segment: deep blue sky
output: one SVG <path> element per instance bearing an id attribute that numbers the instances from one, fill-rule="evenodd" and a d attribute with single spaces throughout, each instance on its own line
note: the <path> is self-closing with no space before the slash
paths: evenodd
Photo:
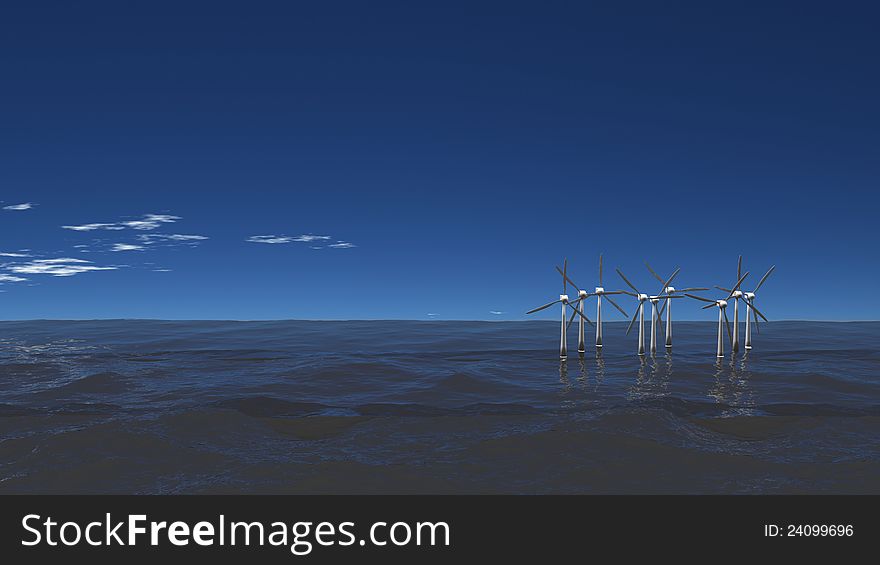
<path id="1" fill-rule="evenodd" d="M 560 282 L 552 267 L 566 255 L 579 285 L 594 286 L 599 252 L 606 254 L 606 287 L 622 287 L 612 268 L 619 264 L 636 284 L 655 290 L 642 259 L 665 273 L 681 265 L 680 285 L 732 285 L 738 253 L 745 255 L 749 289 L 772 263 L 778 268 L 758 297 L 770 319 L 878 319 L 868 293 L 877 287 L 877 183 L 880 171 L 880 92 L 878 14 L 868 3 L 588 3 L 248 2 L 244 3 L 58 3 L 6 6 L 0 24 L 0 207 L 34 203 L 28 210 L 0 210 L 0 251 L 30 257 L 0 257 L 2 318 L 385 318 L 514 319 L 559 293 Z M 310 234 L 331 238 L 270 244 L 245 241 L 251 236 L 298 236 Z M 210 239 L 183 241 L 138 237 L 150 234 L 199 235 Z M 134 229 L 147 213 L 181 218 Z M 713 319 L 690 303 L 679 308 L 683 318 Z M 117 267 L 60 277 L 36 271 L 68 272 L 78 267 Z M 115 244 L 141 245 L 143 249 L 111 251 Z M 90 231 L 64 227 L 110 223 Z M 71 258 L 91 263 L 46 263 Z"/>

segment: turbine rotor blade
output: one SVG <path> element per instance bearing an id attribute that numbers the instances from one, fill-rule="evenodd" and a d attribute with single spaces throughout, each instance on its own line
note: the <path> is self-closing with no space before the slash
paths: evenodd
<path id="1" fill-rule="evenodd" d="M 690 287 L 688 288 L 681 289 L 677 289 L 673 292 L 686 292 L 705 291 L 710 290 L 709 288 L 699 287 Z"/>
<path id="2" fill-rule="evenodd" d="M 680 268 L 676 268 L 675 270 L 669 278 L 663 284 L 663 288 L 661 288 L 661 292 L 665 292 L 665 290 L 681 270 Z"/>
<path id="3" fill-rule="evenodd" d="M 685 296 L 705 302 L 708 302 L 714 304 L 717 302 L 715 300 L 711 300 L 706 298 L 695 295 L 689 294 L 685 294 Z"/>
<path id="4" fill-rule="evenodd" d="M 710 308 L 714 306 L 716 306 L 716 304 L 709 304 L 700 308 L 702 309 L 706 309 Z"/>
<path id="5" fill-rule="evenodd" d="M 562 272 L 563 280 L 564 290 L 563 294 L 567 294 L 567 258 L 565 258 L 564 261 L 563 274 Z"/>
<path id="6" fill-rule="evenodd" d="M 662 283 L 663 279 L 656 273 L 648 263 L 647 261 L 643 261 L 650 272 L 658 281 Z"/>
<path id="7" fill-rule="evenodd" d="M 556 265 L 556 269 L 564 278 L 570 284 L 579 292 L 580 292 L 580 288 L 576 285 L 570 277 L 568 277 L 566 273 L 561 269 L 557 266 Z"/>
<path id="8" fill-rule="evenodd" d="M 560 302 L 561 302 L 561 300 L 558 300 L 551 302 L 526 312 L 526 314 L 532 314 L 550 307 L 551 306 Z"/>
<path id="9" fill-rule="evenodd" d="M 760 326 L 758 320 L 757 314 L 754 309 L 753 306 L 752 308 L 752 313 L 754 320 L 757 333 L 760 333 Z M 752 305 L 750 301 L 750 305 L 751 307 Z"/>
<path id="10" fill-rule="evenodd" d="M 584 318 L 584 320 L 592 326 L 594 325 L 593 323 L 585 314 L 581 313 L 579 309 L 574 307 L 571 303 L 567 304 L 575 310 L 575 314 L 573 314 L 572 317 L 576 314 L 579 315 Z M 580 301 L 579 300 L 574 302 L 576 303 Z M 571 321 L 569 321 L 569 326 L 571 323 Z"/>
<path id="11" fill-rule="evenodd" d="M 639 310 L 638 306 L 633 316 L 627 329 L 626 335 L 628 335 L 638 315 Z"/>
<path id="12" fill-rule="evenodd" d="M 629 316 L 618 304 L 609 297 L 606 297 L 609 302 L 626 318 Z"/>
<path id="13" fill-rule="evenodd" d="M 761 279 L 757 286 L 756 287 L 753 291 L 753 293 L 757 291 L 762 285 L 769 276 L 775 269 L 775 265 L 773 265 Z"/>
<path id="14" fill-rule="evenodd" d="M 625 294 L 634 297 L 638 297 L 638 294 L 628 291 L 622 290 L 620 291 L 616 291 L 612 293 L 608 293 L 608 292 L 604 293 L 604 295 L 611 294 Z"/>
<path id="15" fill-rule="evenodd" d="M 724 320 L 725 322 L 725 326 L 727 330 L 728 337 L 731 344 L 733 343 L 730 323 L 726 313 L 726 309 L 722 309 Z"/>
<path id="16" fill-rule="evenodd" d="M 748 271 L 740 277 L 736 284 L 736 285 L 733 286 L 731 292 L 729 297 L 728 295 L 728 300 L 733 296 L 733 292 L 735 292 L 746 278 L 748 277 L 749 273 Z"/>
<path id="17" fill-rule="evenodd" d="M 614 269 L 624 281 L 634 292 L 639 293 L 638 289 L 625 277 L 619 268 Z"/>
<path id="18" fill-rule="evenodd" d="M 738 279 L 740 278 L 742 271 L 741 272 L 742 260 L 742 255 L 740 255 L 738 261 L 737 275 Z"/>
<path id="19" fill-rule="evenodd" d="M 576 315 L 577 315 L 578 309 L 574 307 L 574 311 L 570 317 L 567 326 L 567 328 L 570 328 L 573 322 Z"/>
<path id="20" fill-rule="evenodd" d="M 663 304 L 659 311 L 659 314 L 661 317 L 666 308 L 667 302 L 664 300 Z"/>
<path id="21" fill-rule="evenodd" d="M 728 288 L 721 287 L 717 285 L 714 285 L 714 288 L 718 289 L 731 294 L 733 293 L 733 290 Z"/>
<path id="22" fill-rule="evenodd" d="M 753 302 L 749 302 L 749 304 L 753 311 L 765 321 L 770 321 L 754 306 L 754 302 L 752 301 Z"/>

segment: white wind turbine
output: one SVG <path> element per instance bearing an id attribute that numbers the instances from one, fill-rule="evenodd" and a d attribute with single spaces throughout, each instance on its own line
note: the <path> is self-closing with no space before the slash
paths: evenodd
<path id="1" fill-rule="evenodd" d="M 773 265 L 762 278 L 754 290 L 750 293 L 737 289 L 732 291 L 719 286 L 714 287 L 725 292 L 730 292 L 735 301 L 734 305 L 733 352 L 739 351 L 739 328 L 738 301 L 741 300 L 746 304 L 746 322 L 745 349 L 751 349 L 751 338 L 750 315 L 755 319 L 756 329 L 758 326 L 758 314 L 763 320 L 767 321 L 763 314 L 755 308 L 754 303 L 755 293 L 775 268 Z M 742 262 L 742 255 L 740 255 L 738 261 L 738 278 L 740 277 Z"/>
<path id="2" fill-rule="evenodd" d="M 708 288 L 698 287 L 690 287 L 681 289 L 677 289 L 667 284 L 652 268 L 645 260 L 645 265 L 654 277 L 664 285 L 658 293 L 670 296 L 680 293 L 692 292 L 709 290 Z M 670 350 L 672 346 L 672 327 L 671 304 L 665 299 L 658 314 L 658 322 L 662 318 L 664 310 L 666 311 L 665 340 L 665 347 Z M 675 276 L 676 270 L 670 280 Z"/>
<path id="3" fill-rule="evenodd" d="M 717 345 L 716 356 L 721 359 L 724 355 L 722 331 L 722 326 L 726 327 L 729 340 L 733 343 L 729 320 L 726 313 L 726 309 L 729 300 L 733 297 L 733 293 L 739 288 L 743 281 L 749 274 L 747 271 L 737 282 L 730 291 L 726 299 L 713 300 L 690 294 L 685 295 L 691 298 L 708 303 L 703 309 L 706 309 L 715 306 L 719 308 L 717 338 Z"/>
<path id="4" fill-rule="evenodd" d="M 643 315 L 644 303 L 649 300 L 652 304 L 651 323 L 650 350 L 652 355 L 656 354 L 657 346 L 658 327 L 660 321 L 659 312 L 657 305 L 660 300 L 665 300 L 682 297 L 669 294 L 652 295 L 650 296 L 639 291 L 625 276 L 619 268 L 615 269 L 619 275 L 629 287 L 633 289 L 634 293 L 626 291 L 621 291 L 624 293 L 634 297 L 639 301 L 638 308 L 631 320 L 626 333 L 628 335 L 637 317 L 639 318 L 639 338 L 638 355 L 645 355 L 644 322 Z M 681 269 L 676 269 L 670 277 L 665 281 L 660 280 L 663 284 L 662 288 L 668 288 L 671 282 Z"/>
<path id="5" fill-rule="evenodd" d="M 596 328 L 596 347 L 600 349 L 603 345 L 602 320 L 602 298 L 604 297 L 626 318 L 630 317 L 609 295 L 624 294 L 624 291 L 606 291 L 603 286 L 603 255 L 600 253 L 599 262 L 599 286 L 595 287 L 595 291 L 591 293 L 579 288 L 564 271 L 557 266 L 556 269 L 563 275 L 564 279 L 578 290 L 579 294 L 578 300 L 581 302 L 580 311 L 583 312 L 584 308 L 584 303 L 589 296 L 597 296 L 597 320 L 594 325 L 584 315 L 581 321 L 580 334 L 579 352 L 584 352 L 583 335 L 583 320 L 585 320 Z"/>
<path id="6" fill-rule="evenodd" d="M 571 308 L 578 314 L 586 319 L 586 316 L 582 313 L 569 302 L 569 298 L 567 294 L 567 258 L 564 262 L 564 267 L 561 272 L 563 280 L 563 294 L 559 295 L 559 299 L 536 308 L 529 311 L 525 314 L 531 314 L 545 309 L 558 303 L 562 303 L 562 310 L 560 334 L 560 359 L 567 359 L 567 312 L 566 307 Z M 578 299 L 578 302 L 583 299 Z"/>
<path id="7" fill-rule="evenodd" d="M 561 269 L 556 265 L 556 270 L 561 274 L 566 282 L 572 284 L 578 292 L 578 299 L 574 302 L 577 306 L 577 312 L 572 313 L 568 321 L 567 328 L 570 328 L 575 316 L 579 314 L 578 319 L 579 323 L 578 340 L 578 353 L 582 355 L 585 353 L 585 323 L 589 323 L 590 325 L 594 325 L 584 312 L 585 300 L 591 294 L 586 291 L 579 288 L 567 274 L 567 269 Z"/>

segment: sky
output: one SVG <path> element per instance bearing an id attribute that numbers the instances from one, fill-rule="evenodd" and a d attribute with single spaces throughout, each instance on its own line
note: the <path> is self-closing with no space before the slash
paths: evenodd
<path id="1" fill-rule="evenodd" d="M 645 259 L 664 276 L 680 265 L 676 286 L 731 286 L 742 253 L 748 291 L 772 264 L 777 266 L 756 299 L 768 319 L 880 319 L 868 293 L 880 277 L 877 259 L 880 98 L 878 10 L 868 3 L 706 2 L 442 2 L 154 2 L 146 3 L 21 3 L 5 7 L 0 29 L 0 319 L 164 318 L 169 319 L 427 319 L 520 320 L 527 310 L 557 297 L 563 286 L 554 268 L 567 256 L 573 281 L 590 290 L 598 284 L 598 255 L 605 254 L 604 288 L 625 288 L 614 267 L 650 294 L 659 286 L 644 266 Z M 714 312 L 679 300 L 680 319 L 713 320 Z M 528 318 L 556 319 L 555 307 Z M 634 299 L 622 298 L 621 305 L 632 312 Z"/>

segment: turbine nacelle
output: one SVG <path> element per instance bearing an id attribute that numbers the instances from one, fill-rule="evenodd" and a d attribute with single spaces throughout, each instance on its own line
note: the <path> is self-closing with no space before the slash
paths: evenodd
<path id="1" fill-rule="evenodd" d="M 605 293 L 605 289 L 602 287 L 596 287 L 595 290 L 595 294 L 600 295 L 604 294 Z"/>
<path id="2" fill-rule="evenodd" d="M 750 301 L 754 299 L 755 299 L 756 296 L 755 293 L 751 292 L 744 292 L 746 293 L 742 293 L 745 298 Z"/>
<path id="3" fill-rule="evenodd" d="M 664 293 L 668 295 L 673 293 L 677 290 L 675 288 L 671 286 L 667 286 L 664 290 Z"/>
<path id="4" fill-rule="evenodd" d="M 645 301 L 649 300 L 649 296 L 645 294 L 639 293 L 637 296 L 637 297 L 640 302 L 645 302 Z"/>
<path id="5" fill-rule="evenodd" d="M 651 303 L 656 305 L 659 302 L 660 298 L 659 296 L 650 296 L 649 299 Z"/>
<path id="6" fill-rule="evenodd" d="M 588 292 L 584 290 L 580 290 L 578 295 L 580 299 L 581 298 L 585 298 L 587 297 L 589 293 Z"/>
<path id="7" fill-rule="evenodd" d="M 570 300 L 569 299 L 568 295 L 564 294 L 560 294 L 562 295 L 559 295 L 559 301 L 566 303 Z"/>
<path id="8" fill-rule="evenodd" d="M 744 294 L 743 292 L 739 290 L 735 290 L 731 295 L 731 297 L 735 299 L 738 298 L 743 298 Z"/>
<path id="9" fill-rule="evenodd" d="M 723 309 L 727 307 L 728 304 L 727 300 L 717 300 L 716 303 L 718 307 Z"/>

